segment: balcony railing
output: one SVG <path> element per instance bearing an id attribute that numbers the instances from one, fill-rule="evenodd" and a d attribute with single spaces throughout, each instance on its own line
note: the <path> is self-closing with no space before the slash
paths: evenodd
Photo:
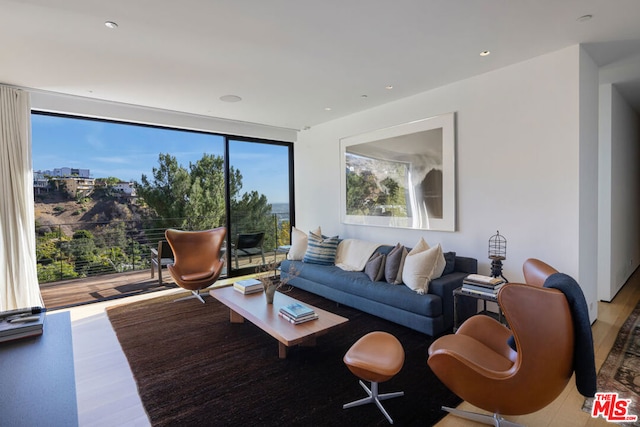
<path id="1" fill-rule="evenodd" d="M 185 222 L 181 218 L 159 220 L 94 222 L 85 222 L 40 226 L 36 231 L 37 246 L 36 251 L 39 283 L 44 283 L 109 274 L 141 270 L 150 268 L 150 248 L 157 247 L 158 241 L 164 239 L 165 228 L 171 227 L 194 230 L 193 226 L 180 227 Z M 289 243 L 289 220 L 273 214 L 263 220 L 260 227 L 265 233 L 263 249 L 268 262 L 282 258 L 284 253 L 278 253 L 277 248 Z M 243 215 L 237 215 L 232 218 L 231 231 L 227 236 L 233 240 L 240 233 L 256 231 L 256 225 L 248 223 Z M 261 257 L 253 257 L 250 263 L 244 258 L 238 271 L 246 272 L 250 268 L 254 269 L 262 263 Z M 228 260 L 226 275 L 235 275 L 235 265 L 232 260 Z"/>

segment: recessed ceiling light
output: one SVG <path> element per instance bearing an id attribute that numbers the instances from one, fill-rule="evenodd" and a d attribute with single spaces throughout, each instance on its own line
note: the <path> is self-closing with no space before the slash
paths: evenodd
<path id="1" fill-rule="evenodd" d="M 578 18 L 577 19 L 578 22 L 586 22 L 592 19 L 593 17 L 593 15 L 589 14 L 585 15 L 584 15 Z"/>
<path id="2" fill-rule="evenodd" d="M 114 29 L 118 28 L 118 24 L 115 22 L 111 21 L 107 21 L 103 24 L 108 28 L 110 29 Z"/>
<path id="3" fill-rule="evenodd" d="M 482 57 L 490 55 L 491 52 L 489 50 L 485 50 L 485 51 L 480 52 L 480 56 L 484 56 Z"/>
<path id="4" fill-rule="evenodd" d="M 225 96 L 221 96 L 219 99 L 224 102 L 228 102 L 232 103 L 241 101 L 242 99 L 241 97 L 234 95 L 223 95 Z"/>
<path id="5" fill-rule="evenodd" d="M 324 110 L 326 111 L 330 111 L 333 109 L 330 107 L 325 107 Z"/>
<path id="6" fill-rule="evenodd" d="M 393 89 L 393 86 L 392 85 L 388 85 L 385 87 L 388 91 L 389 90 Z"/>

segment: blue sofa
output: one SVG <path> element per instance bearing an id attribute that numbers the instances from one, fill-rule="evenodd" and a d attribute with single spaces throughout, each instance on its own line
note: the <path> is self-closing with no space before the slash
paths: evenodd
<path id="1" fill-rule="evenodd" d="M 448 262 L 453 262 L 453 272 L 432 281 L 429 286 L 429 292 L 422 296 L 404 285 L 393 285 L 383 281 L 374 282 L 363 272 L 345 271 L 334 265 L 320 265 L 288 260 L 283 261 L 281 265 L 281 276 L 288 279 L 290 285 L 321 296 L 328 299 L 405 326 L 434 337 L 452 331 L 454 316 L 453 291 L 462 285 L 462 281 L 468 274 L 477 273 L 477 260 L 469 257 L 451 256 Z M 458 307 L 461 318 L 465 318 L 472 314 L 474 309 L 470 302 L 464 301 Z M 394 247 L 384 245 L 375 250 L 382 253 L 387 253 Z M 294 274 L 289 273 L 293 267 Z"/>

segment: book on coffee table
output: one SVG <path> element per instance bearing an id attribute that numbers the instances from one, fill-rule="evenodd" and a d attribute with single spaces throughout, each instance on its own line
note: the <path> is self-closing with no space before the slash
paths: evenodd
<path id="1" fill-rule="evenodd" d="M 280 311 L 287 315 L 293 319 L 299 319 L 303 317 L 315 314 L 314 310 L 298 302 L 290 304 L 281 307 Z"/>
<path id="2" fill-rule="evenodd" d="M 318 319 L 318 314 L 314 313 L 297 318 L 293 318 L 285 312 L 281 310 L 280 309 L 279 314 L 280 316 L 291 323 L 296 324 L 304 323 L 313 320 Z"/>
<path id="3" fill-rule="evenodd" d="M 247 280 L 242 280 L 235 282 L 233 286 L 235 290 L 241 293 L 245 294 L 249 294 L 263 291 L 263 286 L 261 281 L 257 279 L 245 279 Z"/>

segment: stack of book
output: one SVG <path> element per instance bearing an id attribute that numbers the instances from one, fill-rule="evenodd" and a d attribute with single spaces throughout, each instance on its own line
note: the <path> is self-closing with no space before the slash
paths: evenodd
<path id="1" fill-rule="evenodd" d="M 261 281 L 257 279 L 245 279 L 247 280 L 242 280 L 235 282 L 233 286 L 235 290 L 243 294 L 250 294 L 260 292 L 263 290 L 263 285 Z"/>
<path id="2" fill-rule="evenodd" d="M 279 309 L 279 315 L 285 319 L 292 323 L 297 324 L 303 323 L 312 320 L 319 318 L 316 312 L 312 309 L 298 302 L 284 306 Z"/>
<path id="3" fill-rule="evenodd" d="M 43 329 L 45 317 L 45 309 L 40 307 L 0 312 L 0 342 L 10 341 L 22 338 L 40 335 L 43 333 Z"/>
<path id="4" fill-rule="evenodd" d="M 462 290 L 469 293 L 487 296 L 495 298 L 497 295 L 500 289 L 506 282 L 504 279 L 474 274 L 469 274 L 463 281 Z"/>

